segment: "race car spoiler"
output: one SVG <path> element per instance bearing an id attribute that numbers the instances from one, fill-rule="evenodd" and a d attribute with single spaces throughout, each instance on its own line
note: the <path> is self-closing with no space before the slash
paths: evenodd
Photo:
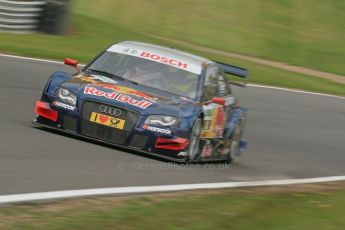
<path id="1" fill-rule="evenodd" d="M 243 78 L 245 80 L 242 82 L 230 80 L 229 83 L 235 85 L 239 86 L 244 87 L 246 86 L 248 74 L 248 70 L 243 68 L 234 66 L 232 65 L 219 62 L 217 62 L 217 63 L 223 71 L 227 74 L 228 74 Z"/>

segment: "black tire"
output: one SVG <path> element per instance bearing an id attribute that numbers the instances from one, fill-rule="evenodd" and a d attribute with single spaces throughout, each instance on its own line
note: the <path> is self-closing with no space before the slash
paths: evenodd
<path id="1" fill-rule="evenodd" d="M 233 163 L 236 157 L 236 152 L 239 146 L 241 138 L 242 138 L 245 122 L 245 120 L 244 119 L 240 119 L 240 120 L 236 126 L 236 127 L 231 137 L 228 141 L 229 141 L 229 148 L 227 156 L 227 163 Z"/>
<path id="2" fill-rule="evenodd" d="M 202 122 L 200 118 L 199 118 L 194 122 L 193 126 L 189 140 L 189 145 L 186 152 L 186 163 L 192 163 L 198 156 L 200 152 L 200 134 L 202 130 Z"/>

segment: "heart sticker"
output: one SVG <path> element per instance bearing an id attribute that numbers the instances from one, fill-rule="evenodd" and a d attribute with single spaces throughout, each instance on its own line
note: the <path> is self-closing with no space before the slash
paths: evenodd
<path id="1" fill-rule="evenodd" d="M 99 119 L 101 123 L 105 123 L 110 119 L 108 117 L 104 115 L 100 115 L 99 118 Z"/>

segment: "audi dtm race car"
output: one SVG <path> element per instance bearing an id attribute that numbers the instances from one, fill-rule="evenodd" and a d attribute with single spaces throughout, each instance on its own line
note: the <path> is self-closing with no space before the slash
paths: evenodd
<path id="1" fill-rule="evenodd" d="M 52 74 L 49 78 L 43 91 L 40 101 L 37 101 L 34 109 L 36 116 L 34 123 L 40 126 L 57 130 L 81 137 L 130 149 L 176 161 L 191 162 L 224 160 L 229 162 L 245 148 L 246 142 L 241 140 L 245 121 L 245 108 L 240 107 L 231 90 L 229 83 L 240 84 L 236 82 L 229 82 L 225 77 L 225 73 L 244 78 L 247 76 L 247 70 L 230 65 L 214 62 L 204 58 L 169 48 L 143 43 L 126 41 L 113 45 L 99 55 L 89 64 L 79 71 L 77 60 L 65 58 L 65 64 L 75 67 L 78 71 L 73 75 L 59 71 Z"/>

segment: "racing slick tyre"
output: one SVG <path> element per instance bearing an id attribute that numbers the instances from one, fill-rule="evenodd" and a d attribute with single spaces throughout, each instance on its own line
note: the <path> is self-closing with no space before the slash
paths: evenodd
<path id="1" fill-rule="evenodd" d="M 228 146 L 227 160 L 225 161 L 228 163 L 232 163 L 234 160 L 236 158 L 239 147 L 240 141 L 242 137 L 245 123 L 245 121 L 244 119 L 240 119 L 240 120 L 236 126 L 236 127 L 231 137 L 231 138 L 226 141 L 226 146 Z"/>
<path id="2" fill-rule="evenodd" d="M 233 162 L 237 155 L 239 150 L 241 138 L 242 138 L 245 122 L 245 120 L 243 116 L 236 125 L 233 132 L 230 137 L 227 138 L 225 137 L 220 145 L 217 149 L 219 156 L 224 156 L 226 161 L 224 162 L 229 163 Z"/>
<path id="3" fill-rule="evenodd" d="M 186 163 L 192 163 L 196 159 L 200 152 L 200 135 L 202 128 L 202 122 L 200 118 L 198 118 L 194 123 L 189 141 L 189 145 L 186 152 Z"/>

